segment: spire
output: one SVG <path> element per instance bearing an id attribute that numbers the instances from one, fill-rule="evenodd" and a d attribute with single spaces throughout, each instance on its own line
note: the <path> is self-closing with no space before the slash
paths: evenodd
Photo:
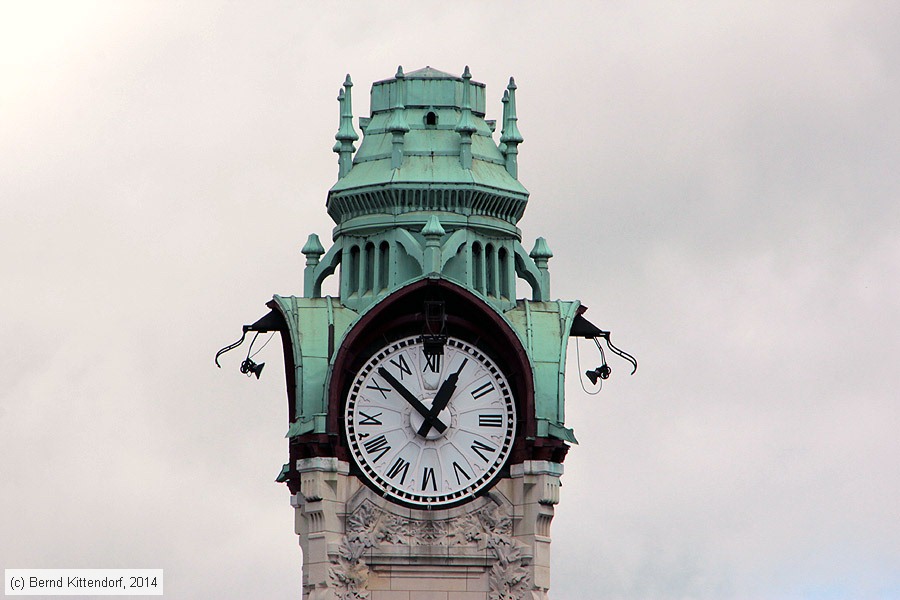
<path id="1" fill-rule="evenodd" d="M 470 87 L 471 73 L 467 65 L 462 76 L 463 80 L 463 98 L 460 119 L 455 129 L 461 135 L 460 144 L 460 160 L 461 166 L 465 169 L 471 169 L 472 165 L 472 156 L 471 152 L 472 136 L 476 129 L 472 116 L 470 97 Z"/>
<path id="2" fill-rule="evenodd" d="M 352 167 L 352 154 L 355 150 L 353 142 L 360 139 L 353 127 L 352 120 L 352 106 L 351 89 L 353 85 L 349 73 L 338 96 L 340 108 L 340 116 L 339 129 L 335 136 L 337 142 L 332 149 L 339 154 L 339 178 L 345 176 Z"/>
<path id="3" fill-rule="evenodd" d="M 410 130 L 405 118 L 405 108 L 403 99 L 403 95 L 405 91 L 405 76 L 401 66 L 399 66 L 395 77 L 396 81 L 393 86 L 394 98 L 391 112 L 391 116 L 386 127 L 387 131 L 392 132 L 392 140 L 391 169 L 397 169 L 401 166 L 402 158 L 402 151 L 404 143 L 404 136 Z"/>
<path id="4" fill-rule="evenodd" d="M 513 77 L 511 77 L 507 87 L 508 101 L 500 143 L 505 145 L 506 168 L 510 175 L 517 179 L 517 157 L 518 151 L 517 146 L 524 141 L 518 129 L 517 124 L 515 93 L 517 88 Z"/>

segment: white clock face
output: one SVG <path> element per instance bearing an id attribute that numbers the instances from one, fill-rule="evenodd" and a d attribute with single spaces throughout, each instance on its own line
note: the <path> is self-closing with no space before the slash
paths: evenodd
<path id="1" fill-rule="evenodd" d="M 474 346 L 457 338 L 448 338 L 442 356 L 427 360 L 417 336 L 390 343 L 376 352 L 357 374 L 351 385 L 345 408 L 345 429 L 354 460 L 368 479 L 388 497 L 411 505 L 434 507 L 455 504 L 469 499 L 491 482 L 508 458 L 515 434 L 516 418 L 514 402 L 507 379 L 495 363 Z"/>

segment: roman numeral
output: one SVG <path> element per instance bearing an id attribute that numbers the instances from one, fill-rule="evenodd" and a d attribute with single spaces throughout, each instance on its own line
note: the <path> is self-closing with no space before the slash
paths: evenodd
<path id="1" fill-rule="evenodd" d="M 378 453 L 379 454 L 372 459 L 372 462 L 376 462 L 388 452 L 392 448 L 387 442 L 385 435 L 380 435 L 380 436 L 372 439 L 364 443 L 365 450 L 370 454 Z"/>
<path id="2" fill-rule="evenodd" d="M 460 476 L 461 475 L 467 480 L 471 479 L 471 476 L 465 472 L 459 464 L 453 461 L 454 472 L 456 476 L 457 482 L 459 484 L 461 483 Z"/>
<path id="3" fill-rule="evenodd" d="M 502 427 L 503 420 L 503 416 L 500 414 L 480 414 L 478 418 L 478 423 L 480 427 Z"/>
<path id="4" fill-rule="evenodd" d="M 478 399 L 484 396 L 494 390 L 494 387 L 492 382 L 489 381 L 475 389 L 470 391 L 470 392 L 474 399 Z"/>
<path id="5" fill-rule="evenodd" d="M 378 420 L 378 417 L 382 415 L 381 411 L 375 415 L 370 415 L 360 410 L 359 413 L 363 419 L 359 423 L 360 426 L 365 425 L 383 425 L 382 421 Z"/>
<path id="6" fill-rule="evenodd" d="M 403 380 L 405 374 L 412 375 L 412 372 L 406 361 L 404 356 L 400 354 L 397 359 L 390 359 L 390 363 L 399 369 L 399 375 L 401 380 Z"/>
<path id="7" fill-rule="evenodd" d="M 401 485 L 404 483 L 410 464 L 401 457 L 398 457 L 396 461 L 387 472 L 387 477 L 392 478 L 392 479 L 402 472 L 400 480 Z"/>
<path id="8" fill-rule="evenodd" d="M 437 492 L 436 479 L 434 469 L 430 467 L 425 467 L 424 469 L 422 487 L 422 491 L 424 491 L 428 485 L 429 479 L 431 482 L 433 491 Z"/>
<path id="9" fill-rule="evenodd" d="M 485 462 L 489 462 L 488 457 L 481 451 L 486 451 L 492 454 L 497 449 L 480 441 L 475 440 L 471 446 L 470 446 L 472 450 L 482 458 Z"/>
<path id="10" fill-rule="evenodd" d="M 423 372 L 428 370 L 434 373 L 439 373 L 441 369 L 442 355 L 425 355 L 426 363 L 423 369 Z"/>
<path id="11" fill-rule="evenodd" d="M 376 390 L 380 392 L 384 399 L 386 399 L 386 392 L 390 392 L 390 388 L 384 387 L 380 387 L 375 379 L 372 379 L 373 385 L 366 386 L 366 389 Z"/>

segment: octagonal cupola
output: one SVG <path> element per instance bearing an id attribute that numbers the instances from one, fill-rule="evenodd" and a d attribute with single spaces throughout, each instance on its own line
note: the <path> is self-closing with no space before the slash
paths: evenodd
<path id="1" fill-rule="evenodd" d="M 389 216 L 408 226 L 423 226 L 434 212 L 445 212 L 455 216 L 450 221 L 471 218 L 490 229 L 493 220 L 503 221 L 492 225 L 510 232 L 522 216 L 528 199 L 528 192 L 517 179 L 516 164 L 517 144 L 522 141 L 515 124 L 515 84 L 511 81 L 503 102 L 504 116 L 501 148 L 493 140 L 496 121 L 486 119 L 485 84 L 473 80 L 468 67 L 460 77 L 429 67 L 407 73 L 399 68 L 393 78 L 375 82 L 371 88 L 370 117 L 359 119 L 359 127 L 363 135 L 359 148 L 350 159 L 357 136 L 352 126 L 351 83 L 349 75 L 339 96 L 341 117 L 334 150 L 339 154 L 339 178 L 328 194 L 327 211 L 342 232 L 352 228 L 359 217 L 378 215 Z M 514 135 L 506 135 L 506 124 Z M 442 219 L 443 226 L 455 227 Z"/>
<path id="2" fill-rule="evenodd" d="M 312 236 L 303 251 L 307 258 L 305 293 L 313 298 L 321 294 L 321 281 L 340 268 L 340 298 L 343 306 L 363 311 L 392 291 L 423 277 L 444 277 L 471 289 L 500 311 L 514 307 L 517 276 L 531 285 L 534 299 L 545 300 L 549 298 L 549 278 L 545 259 L 539 263 L 523 249 L 518 226 L 530 194 L 518 180 L 517 149 L 523 138 L 517 126 L 516 85 L 512 78 L 496 104 L 501 116 L 499 144 L 494 142 L 496 120 L 486 120 L 485 84 L 474 81 L 468 67 L 458 76 L 429 67 L 407 73 L 400 66 L 393 77 L 372 84 L 369 117 L 360 118 L 355 129 L 352 108 L 353 82 L 348 74 L 338 95 L 339 121 L 333 149 L 338 155 L 338 180 L 328 192 L 327 211 L 336 224 L 332 234 L 334 245 L 326 254 L 317 237 Z"/>

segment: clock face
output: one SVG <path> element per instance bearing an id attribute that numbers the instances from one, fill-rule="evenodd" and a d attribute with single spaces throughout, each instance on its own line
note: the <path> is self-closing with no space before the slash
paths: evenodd
<path id="1" fill-rule="evenodd" d="M 427 358 L 418 337 L 410 337 L 388 344 L 376 352 L 359 371 L 351 384 L 345 407 L 345 425 L 348 443 L 355 461 L 369 481 L 391 499 L 407 504 L 426 507 L 443 507 L 470 499 L 493 480 L 509 456 L 516 427 L 515 405 L 507 379 L 496 364 L 476 347 L 460 339 L 448 337 L 443 356 Z"/>

